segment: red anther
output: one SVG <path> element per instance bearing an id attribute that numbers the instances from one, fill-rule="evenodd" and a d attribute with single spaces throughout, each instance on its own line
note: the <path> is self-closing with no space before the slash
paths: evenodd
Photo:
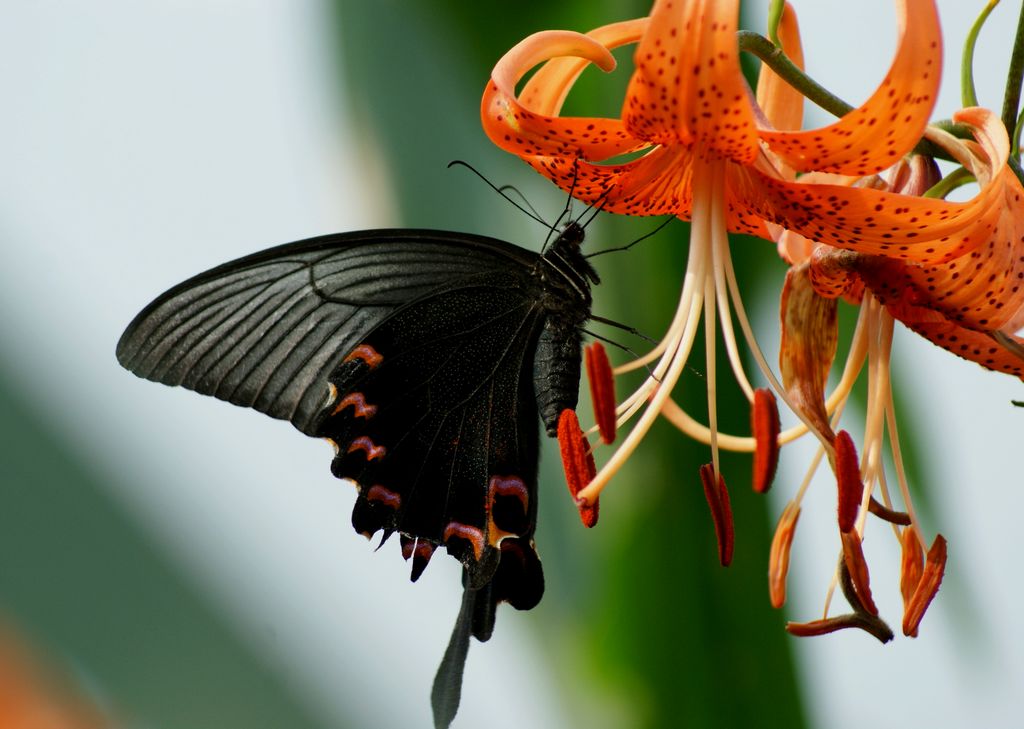
<path id="1" fill-rule="evenodd" d="M 834 442 L 835 452 L 835 467 L 838 489 L 838 521 L 840 532 L 849 533 L 854 527 L 863 495 L 863 483 L 860 474 L 856 449 L 852 439 L 848 432 L 840 431 L 837 435 Z"/>
<path id="2" fill-rule="evenodd" d="M 770 389 L 761 388 L 754 391 L 754 395 L 751 412 L 751 428 L 755 443 L 753 466 L 753 490 L 758 493 L 765 493 L 771 486 L 777 467 L 779 450 L 778 441 L 780 430 L 779 413 L 775 396 Z"/>
<path id="3" fill-rule="evenodd" d="M 734 528 L 730 502 L 728 493 L 724 480 L 719 473 L 716 480 L 713 463 L 708 463 L 700 466 L 700 475 L 707 501 L 711 510 L 718 546 L 720 561 L 723 566 L 728 566 L 732 561 L 734 542 Z"/>
<path id="4" fill-rule="evenodd" d="M 598 522 L 598 500 L 591 503 L 577 498 L 578 493 L 596 476 L 596 468 L 590 447 L 581 429 L 575 411 L 566 408 L 560 415 L 558 425 L 558 439 L 563 466 L 569 491 L 577 505 L 583 524 L 590 529 Z"/>
<path id="5" fill-rule="evenodd" d="M 801 509 L 796 503 L 791 501 L 787 505 L 780 518 L 773 539 L 770 550 L 769 573 L 769 594 L 772 607 L 779 608 L 785 603 L 786 595 L 786 580 L 788 572 L 790 559 L 790 551 Z"/>
<path id="6" fill-rule="evenodd" d="M 911 637 L 917 637 L 920 623 L 928 607 L 937 593 L 943 578 L 947 555 L 947 543 L 942 535 L 937 535 L 928 553 L 922 576 L 912 597 L 905 609 L 902 627 L 905 635 Z"/>
<path id="7" fill-rule="evenodd" d="M 905 613 L 909 606 L 912 598 L 920 582 L 923 572 L 925 558 L 923 548 L 915 530 L 910 528 L 904 528 L 901 537 L 902 548 L 900 578 L 900 587 Z"/>
<path id="8" fill-rule="evenodd" d="M 869 571 L 864 556 L 860 536 L 854 531 L 849 531 L 841 534 L 845 564 L 856 592 L 856 596 L 864 610 L 874 616 L 878 616 L 878 609 L 873 600 L 870 585 Z"/>
<path id="9" fill-rule="evenodd" d="M 595 419 L 603 442 L 608 445 L 614 441 L 616 433 L 616 401 L 612 369 L 604 347 L 600 342 L 593 342 L 584 349 L 585 363 Z"/>

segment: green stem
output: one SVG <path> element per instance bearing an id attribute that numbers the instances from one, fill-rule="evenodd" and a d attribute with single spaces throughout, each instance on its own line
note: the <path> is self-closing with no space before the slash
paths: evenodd
<path id="1" fill-rule="evenodd" d="M 1004 98 L 1001 118 L 1008 132 L 1012 134 L 1016 127 L 1021 94 L 1021 86 L 1024 75 L 1024 3 L 1020 12 L 1014 46 L 1011 57 L 1004 94 Z"/>
<path id="2" fill-rule="evenodd" d="M 740 50 L 752 53 L 774 71 L 791 86 L 820 107 L 834 115 L 840 117 L 852 111 L 853 107 L 827 90 L 808 76 L 788 58 L 782 50 L 768 39 L 755 32 L 740 30 L 738 34 Z"/>
<path id="3" fill-rule="evenodd" d="M 785 0 L 772 0 L 769 8 L 768 17 L 768 36 L 773 45 L 781 49 L 782 44 L 778 36 L 778 29 L 784 10 L 785 4 Z"/>
<path id="4" fill-rule="evenodd" d="M 974 53 L 978 35 L 986 20 L 993 9 L 998 4 L 999 0 L 990 0 L 971 27 L 964 43 L 960 72 L 962 107 L 968 107 L 977 106 L 978 104 L 973 74 Z"/>
<path id="5" fill-rule="evenodd" d="M 941 199 L 945 199 L 948 194 L 957 188 L 975 181 L 974 176 L 967 170 L 961 167 L 945 177 L 936 184 L 927 190 L 922 197 Z"/>

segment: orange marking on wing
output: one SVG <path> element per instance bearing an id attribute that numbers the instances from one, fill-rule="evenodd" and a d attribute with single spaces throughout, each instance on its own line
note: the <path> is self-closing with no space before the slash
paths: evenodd
<path id="1" fill-rule="evenodd" d="M 515 497 L 521 502 L 524 512 L 528 509 L 529 493 L 524 481 L 516 476 L 492 476 L 489 483 L 489 490 L 488 509 L 492 508 L 496 496 L 508 496 Z"/>
<path id="2" fill-rule="evenodd" d="M 475 559 L 478 560 L 481 558 L 484 546 L 484 536 L 482 532 L 479 528 L 457 522 L 450 522 L 445 528 L 443 535 L 443 539 L 446 543 L 452 537 L 460 538 L 469 541 L 473 548 Z"/>
<path id="3" fill-rule="evenodd" d="M 348 447 L 347 453 L 352 453 L 356 451 L 361 450 L 365 452 L 367 460 L 382 459 L 386 452 L 385 446 L 377 446 L 368 436 L 362 436 L 353 440 Z"/>
<path id="4" fill-rule="evenodd" d="M 401 504 L 401 495 L 380 485 L 375 485 L 368 490 L 366 499 L 370 502 L 377 502 L 396 510 L 400 508 Z"/>
<path id="5" fill-rule="evenodd" d="M 372 369 L 378 366 L 384 358 L 371 346 L 365 343 L 357 346 L 342 361 L 346 363 L 357 359 L 361 360 L 365 363 Z"/>
<path id="6" fill-rule="evenodd" d="M 364 395 L 360 392 L 350 393 L 339 402 L 332 413 L 332 415 L 336 415 L 349 406 L 353 407 L 354 411 L 354 416 L 367 419 L 373 416 L 377 410 L 377 406 L 367 403 Z"/>

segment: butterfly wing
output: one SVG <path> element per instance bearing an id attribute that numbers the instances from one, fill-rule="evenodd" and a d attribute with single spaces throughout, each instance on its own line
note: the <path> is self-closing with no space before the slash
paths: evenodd
<path id="1" fill-rule="evenodd" d="M 117 345 L 117 358 L 124 367 L 146 379 L 194 390 L 292 422 L 303 433 L 315 435 L 317 419 L 328 398 L 327 378 L 338 362 L 365 334 L 401 306 L 444 285 L 457 286 L 459 281 L 483 273 L 529 265 L 536 255 L 495 239 L 436 231 L 378 230 L 325 236 L 274 248 L 216 267 L 171 289 L 146 307 L 127 328 Z"/>
<path id="2" fill-rule="evenodd" d="M 529 573 L 519 588 L 498 587 L 504 598 L 524 606 L 537 601 L 543 582 L 531 543 L 536 511 L 537 418 L 531 378 L 532 356 L 542 318 L 529 272 L 539 256 L 502 241 L 478 236 L 431 231 L 379 230 L 320 237 L 275 248 L 222 265 L 176 286 L 149 305 L 128 327 L 117 346 L 117 358 L 127 369 L 147 379 L 191 389 L 289 421 L 305 434 L 330 438 L 339 448 L 332 469 L 336 476 L 357 482 L 360 492 L 352 522 L 363 533 L 400 531 L 417 578 L 436 545 L 443 544 L 470 569 L 470 586 L 480 588 L 496 573 L 505 537 L 513 538 L 504 549 L 529 553 L 521 561 Z"/>

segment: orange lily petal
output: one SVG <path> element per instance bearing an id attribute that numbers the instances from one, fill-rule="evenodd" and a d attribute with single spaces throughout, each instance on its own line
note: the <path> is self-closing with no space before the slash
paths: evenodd
<path id="1" fill-rule="evenodd" d="M 579 73 L 572 64 L 559 66 L 562 77 L 548 90 L 539 83 L 531 85 L 530 96 L 539 105 L 537 109 L 530 108 L 516 97 L 515 84 L 534 66 L 549 59 L 564 56 L 585 60 L 607 71 L 613 70 L 616 64 L 607 46 L 587 35 L 568 31 L 543 31 L 527 37 L 503 56 L 493 70 L 491 81 L 486 87 L 481 103 L 481 117 L 484 130 L 496 145 L 517 155 L 555 155 L 599 159 L 604 159 L 636 148 L 640 144 L 628 135 L 621 120 L 591 117 L 558 117 L 557 113 L 571 82 Z M 611 46 L 635 40 L 635 28 L 620 28 L 618 33 L 611 33 Z M 557 74 L 553 71 L 546 76 L 549 80 Z"/>
<path id="2" fill-rule="evenodd" d="M 757 84 L 756 99 L 763 113 L 774 129 L 781 130 L 797 130 L 801 128 L 803 118 L 804 96 L 766 65 L 762 65 Z M 782 49 L 791 62 L 803 71 L 804 57 L 796 14 L 791 5 L 787 1 L 777 31 Z"/>
<path id="3" fill-rule="evenodd" d="M 976 248 L 990 238 L 999 214 L 997 194 L 1002 192 L 991 185 L 986 186 L 971 202 L 959 203 L 903 195 L 871 189 L 789 182 L 772 178 L 755 170 L 744 168 L 745 186 L 738 198 L 753 214 L 819 242 L 841 248 L 930 264 L 951 260 Z"/>
<path id="4" fill-rule="evenodd" d="M 891 305 L 886 303 L 886 308 L 892 316 L 923 337 L 956 355 L 974 362 L 988 369 L 1002 372 L 1024 379 L 1024 359 L 1016 352 L 1003 346 L 989 334 L 962 327 L 950 321 L 937 312 L 923 307 L 897 303 Z M 1005 335 L 1019 349 L 1024 351 L 1024 339 L 1011 335 Z"/>
<path id="5" fill-rule="evenodd" d="M 756 159 L 759 149 L 754 114 L 740 65 L 737 38 L 739 0 L 657 0 L 650 14 L 650 24 L 635 54 L 635 71 L 628 87 L 622 117 L 633 136 L 659 144 L 695 146 L 740 163 L 749 164 Z"/>
<path id="6" fill-rule="evenodd" d="M 820 129 L 790 132 L 763 131 L 761 136 L 775 154 L 799 171 L 815 170 L 863 177 L 888 168 L 916 143 L 924 130 L 936 100 L 941 74 L 941 30 L 934 0 L 901 0 L 896 3 L 900 32 L 896 55 L 886 78 L 866 102 L 833 124 Z"/>
<path id="7" fill-rule="evenodd" d="M 1013 334 L 1024 325 L 1024 188 L 1007 165 L 1000 168 L 978 171 L 991 179 L 987 187 L 997 193 L 999 198 L 989 216 L 994 222 L 992 231 L 985 242 L 967 255 L 937 266 L 907 266 L 903 270 L 905 285 L 913 289 L 912 302 L 941 311 L 948 319 L 967 327 L 985 331 L 1000 330 Z M 994 125 L 1001 125 L 993 113 L 983 109 L 967 109 L 958 114 L 957 119 L 975 125 L 981 134 Z"/>
<path id="8" fill-rule="evenodd" d="M 593 61 L 582 57 L 564 56 L 548 60 L 531 78 L 523 88 L 518 98 L 520 104 L 535 113 L 553 116 L 559 115 L 565 99 L 573 84 L 582 72 Z M 649 18 L 644 17 L 603 26 L 590 31 L 586 35 L 609 50 L 639 41 L 648 26 Z M 505 59 L 503 59 L 495 70 L 498 71 Z"/>

